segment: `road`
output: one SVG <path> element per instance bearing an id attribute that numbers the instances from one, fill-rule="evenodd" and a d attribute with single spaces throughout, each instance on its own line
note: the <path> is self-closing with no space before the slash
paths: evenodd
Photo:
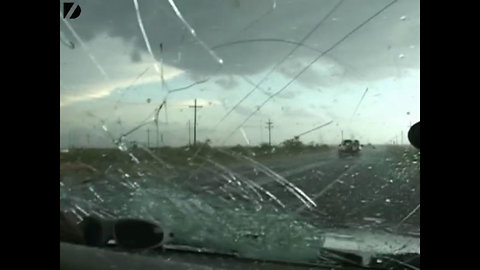
<path id="1" fill-rule="evenodd" d="M 213 190 L 240 182 L 250 181 L 268 191 L 284 204 L 289 211 L 294 211 L 316 224 L 326 227 L 382 228 L 390 231 L 419 234 L 420 214 L 420 174 L 418 161 L 407 159 L 404 155 L 404 150 L 390 149 L 384 145 L 374 148 L 365 148 L 360 156 L 355 157 L 339 158 L 335 149 L 321 152 L 287 156 L 273 160 L 267 159 L 257 164 L 253 159 L 240 166 L 219 169 L 212 174 L 212 170 L 205 170 L 194 175 L 194 179 L 205 179 L 197 182 L 196 188 L 204 190 Z M 310 198 L 316 206 L 309 208 L 290 190 L 286 187 L 291 184 L 296 186 Z"/>
<path id="2" fill-rule="evenodd" d="M 204 157 L 195 160 L 196 166 L 176 168 L 173 173 L 162 168 L 152 171 L 150 184 L 158 183 L 162 190 L 166 184 L 174 183 L 178 185 L 173 190 L 184 189 L 191 194 L 206 195 L 211 194 L 215 198 L 223 198 L 231 201 L 235 196 L 235 203 L 249 204 L 260 197 L 289 212 L 300 216 L 312 224 L 322 228 L 371 228 L 393 231 L 400 233 L 419 234 L 420 214 L 420 174 L 418 161 L 411 157 L 416 151 L 406 147 L 378 146 L 374 148 L 364 148 L 360 156 L 339 158 L 336 149 L 312 151 L 305 153 L 275 153 L 270 156 L 254 157 L 236 156 L 228 162 L 219 155 L 213 155 L 215 160 Z M 63 184 L 80 183 L 86 178 L 77 167 L 70 173 L 77 176 L 72 180 Z M 143 171 L 153 167 L 142 161 Z M 121 162 L 118 168 L 123 168 Z M 115 179 L 115 174 L 109 177 Z M 308 207 L 309 200 L 312 207 Z M 410 151 L 408 156 L 405 151 Z M 120 189 L 116 194 L 120 195 Z"/>
<path id="3" fill-rule="evenodd" d="M 406 147 L 378 146 L 374 148 L 364 148 L 358 157 L 339 158 L 335 148 L 301 153 L 277 153 L 260 157 L 248 157 L 231 154 L 234 158 L 226 159 L 215 150 L 191 161 L 193 165 L 175 166 L 175 170 L 167 170 L 158 163 L 148 163 L 142 159 L 142 176 L 118 178 L 113 173 L 105 180 L 82 183 L 71 190 L 65 182 L 61 197 L 64 207 L 80 211 L 107 210 L 101 213 L 111 214 L 120 209 L 121 213 L 137 216 L 146 213 L 159 219 L 176 231 L 179 243 L 227 251 L 232 249 L 247 257 L 264 255 L 272 259 L 312 261 L 317 255 L 319 246 L 361 251 L 374 249 L 389 253 L 407 249 L 418 250 L 420 229 L 420 184 L 419 157 L 412 154 L 416 152 Z M 261 211 L 255 209 L 262 196 Z M 316 237 L 325 236 L 324 243 Z M 270 211 L 273 205 L 279 212 Z M 84 178 L 76 170 L 77 177 Z M 122 169 L 123 163 L 115 164 Z"/>

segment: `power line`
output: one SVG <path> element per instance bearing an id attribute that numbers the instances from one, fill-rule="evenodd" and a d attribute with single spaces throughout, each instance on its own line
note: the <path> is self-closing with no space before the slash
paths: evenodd
<path id="1" fill-rule="evenodd" d="M 266 42 L 275 42 L 289 44 L 300 46 L 315 51 L 320 52 L 319 50 L 313 47 L 300 42 L 293 41 L 289 40 L 270 38 L 261 38 L 259 39 L 253 39 L 239 40 L 231 42 L 220 44 L 213 47 L 211 48 L 214 50 L 224 47 L 234 45 L 247 43 Z"/>
<path id="2" fill-rule="evenodd" d="M 293 49 L 270 69 L 266 75 L 256 84 L 254 88 L 247 93 L 237 104 L 232 107 L 232 109 L 227 112 L 217 124 L 216 127 L 225 120 L 235 109 L 255 91 L 269 76 L 274 71 L 294 53 L 303 43 L 306 40 L 323 24 L 325 20 L 333 14 L 336 10 L 345 0 L 340 0 L 329 13 L 325 16 L 308 32 L 306 36 L 303 37 L 301 41 L 300 40 Z"/>
<path id="3" fill-rule="evenodd" d="M 296 136 L 295 137 L 295 138 L 299 138 L 299 137 L 314 131 L 329 125 L 334 122 L 333 121 L 333 120 L 329 122 L 322 125 L 309 130 L 302 133 Z"/>
<path id="4" fill-rule="evenodd" d="M 142 72 L 138 75 L 137 76 L 129 86 L 122 91 L 122 94 L 115 104 L 115 108 L 118 107 L 118 106 L 120 102 L 123 98 L 127 91 L 128 90 L 134 86 L 137 81 L 138 80 L 152 67 L 150 66 L 149 66 Z"/>
<path id="5" fill-rule="evenodd" d="M 168 91 L 168 93 L 170 93 L 186 90 L 196 85 L 204 83 L 208 81 L 210 79 L 203 79 L 205 80 L 198 81 L 184 87 L 182 87 L 174 89 Z"/>
<path id="6" fill-rule="evenodd" d="M 229 138 L 241 127 L 268 102 L 274 97 L 283 91 L 287 88 L 312 65 L 322 57 L 334 49 L 349 37 L 370 21 L 380 14 L 398 0 L 394 0 L 388 4 L 384 7 L 368 18 L 352 30 L 326 50 L 319 55 L 298 73 L 285 85 L 279 90 L 272 95 L 267 98 L 259 107 L 248 116 L 246 118 L 238 127 L 233 130 L 225 140 Z"/>
<path id="7" fill-rule="evenodd" d="M 356 113 L 362 102 L 368 91 L 368 88 L 366 88 L 363 94 L 356 107 L 350 119 L 350 121 L 351 121 Z"/>

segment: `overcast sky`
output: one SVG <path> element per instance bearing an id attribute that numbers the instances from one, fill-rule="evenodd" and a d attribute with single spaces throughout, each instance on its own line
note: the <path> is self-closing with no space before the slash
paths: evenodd
<path id="1" fill-rule="evenodd" d="M 345 137 L 359 138 L 362 142 L 383 143 L 399 137 L 403 131 L 405 144 L 408 127 L 420 119 L 420 15 L 419 0 L 399 0 L 350 35 L 349 33 L 391 2 L 387 0 L 360 1 L 356 0 L 264 0 L 155 0 L 85 0 L 77 2 L 83 11 L 77 19 L 60 19 L 60 146 L 113 146 L 102 128 L 103 124 L 113 136 L 118 136 L 140 124 L 166 99 L 168 104 L 162 108 L 159 117 L 159 129 L 165 145 L 184 145 L 188 143 L 188 121 L 193 122 L 193 100 L 204 107 L 198 110 L 198 140 L 211 139 L 214 144 L 258 144 L 269 140 L 265 122 L 271 119 L 273 123 L 272 136 L 273 143 L 277 143 L 332 120 L 330 125 L 301 137 L 304 142 L 338 144 L 343 129 Z M 145 142 L 150 128 L 151 145 L 155 145 L 155 126 L 153 122 L 128 135 L 128 139 Z M 261 85 L 245 99 L 260 81 Z M 318 58 L 308 69 L 304 68 Z M 317 26 L 316 30 L 305 38 Z"/>

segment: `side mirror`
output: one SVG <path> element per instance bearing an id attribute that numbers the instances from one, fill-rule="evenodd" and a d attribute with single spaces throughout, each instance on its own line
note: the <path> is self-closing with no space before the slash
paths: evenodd
<path id="1" fill-rule="evenodd" d="M 105 246 L 109 238 L 105 231 L 105 226 L 100 219 L 90 216 L 84 219 L 81 223 L 84 241 L 87 246 L 101 247 Z"/>
<path id="2" fill-rule="evenodd" d="M 148 249 L 158 247 L 169 241 L 173 238 L 173 233 L 167 231 L 157 224 L 139 219 L 127 219 L 109 220 L 91 216 L 89 216 L 83 220 L 82 225 L 84 241 L 88 246 L 105 247 L 113 240 L 117 246 L 127 249 Z"/>
<path id="3" fill-rule="evenodd" d="M 160 245 L 164 242 L 165 234 L 164 230 L 159 226 L 155 224 L 145 221 L 134 219 L 122 219 L 115 222 L 114 227 L 114 237 L 118 245 L 124 248 L 129 249 L 144 249 L 156 247 Z"/>
<path id="4" fill-rule="evenodd" d="M 411 144 L 416 148 L 420 150 L 420 122 L 415 123 L 410 129 L 408 133 L 408 138 Z"/>

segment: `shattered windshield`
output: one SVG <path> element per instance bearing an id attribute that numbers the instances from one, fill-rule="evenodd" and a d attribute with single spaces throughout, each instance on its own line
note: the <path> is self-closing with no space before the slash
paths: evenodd
<path id="1" fill-rule="evenodd" d="M 81 0 L 66 4 L 60 0 L 60 210 L 75 224 L 92 215 L 108 218 L 136 218 L 151 221 L 170 229 L 174 234 L 171 244 L 207 249 L 248 258 L 315 263 L 323 260 L 322 251 L 333 250 L 361 253 L 363 262 L 378 255 L 395 260 L 397 254 L 420 254 L 420 152 L 410 145 L 407 134 L 411 126 L 420 121 L 420 9 L 418 0 L 328 0 L 323 1 L 311 0 Z M 339 151 L 339 144 L 362 144 L 354 151 Z"/>

